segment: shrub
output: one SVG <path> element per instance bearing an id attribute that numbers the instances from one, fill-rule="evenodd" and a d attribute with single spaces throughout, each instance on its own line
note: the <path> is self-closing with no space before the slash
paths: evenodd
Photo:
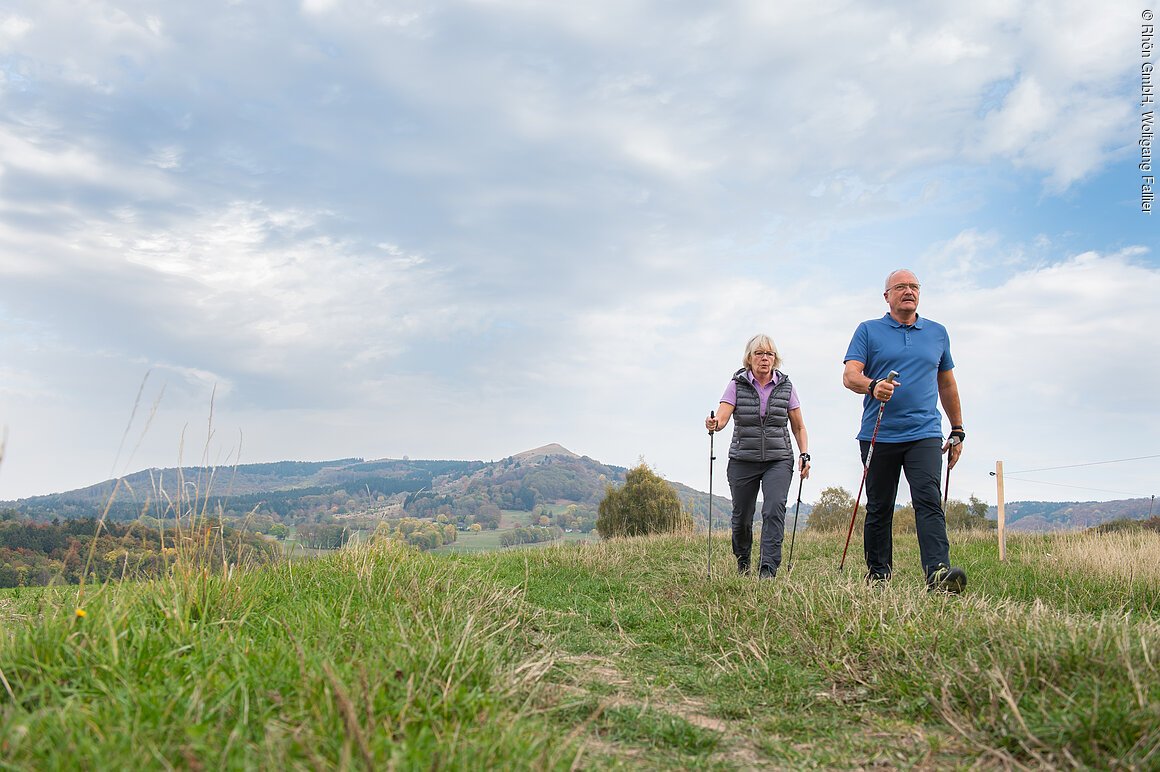
<path id="1" fill-rule="evenodd" d="M 692 516 L 683 510 L 675 488 L 642 463 L 626 473 L 626 483 L 618 489 L 609 485 L 599 507 L 596 529 L 603 538 L 673 532 L 692 529 Z"/>
<path id="2" fill-rule="evenodd" d="M 972 494 L 966 503 L 953 499 L 949 500 L 945 508 L 946 521 L 948 529 L 961 530 L 992 530 L 997 528 L 997 522 L 988 520 L 986 516 L 988 505 Z"/>
<path id="3" fill-rule="evenodd" d="M 826 488 L 822 491 L 818 500 L 810 512 L 807 524 L 809 528 L 821 531 L 844 531 L 849 528 L 849 523 L 854 501 L 852 496 L 843 488 L 834 486 Z M 865 505 L 859 505 L 857 522 L 856 527 L 860 528 L 865 519 Z"/>
<path id="4" fill-rule="evenodd" d="M 1110 533 L 1133 532 L 1141 532 L 1147 530 L 1160 532 L 1160 517 L 1154 516 L 1146 520 L 1137 520 L 1129 518 L 1120 518 L 1105 522 L 1088 529 L 1089 532 L 1105 534 Z"/>

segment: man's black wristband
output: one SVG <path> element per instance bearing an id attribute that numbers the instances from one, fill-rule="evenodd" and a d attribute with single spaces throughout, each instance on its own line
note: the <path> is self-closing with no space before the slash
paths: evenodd
<path id="1" fill-rule="evenodd" d="M 957 439 L 957 442 L 960 443 L 964 441 L 966 436 L 965 431 L 960 427 L 953 427 L 949 434 L 949 439 Z"/>
<path id="2" fill-rule="evenodd" d="M 872 397 L 874 396 L 874 391 L 876 387 L 881 381 L 881 379 L 871 379 L 869 384 L 867 393 Z"/>

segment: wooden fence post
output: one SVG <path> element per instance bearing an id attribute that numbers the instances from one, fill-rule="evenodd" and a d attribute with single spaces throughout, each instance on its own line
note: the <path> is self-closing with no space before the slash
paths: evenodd
<path id="1" fill-rule="evenodd" d="M 999 559 L 1001 562 L 1006 560 L 1005 534 L 1005 515 L 1004 492 L 1003 463 L 1001 460 L 996 462 L 997 499 L 998 537 Z"/>

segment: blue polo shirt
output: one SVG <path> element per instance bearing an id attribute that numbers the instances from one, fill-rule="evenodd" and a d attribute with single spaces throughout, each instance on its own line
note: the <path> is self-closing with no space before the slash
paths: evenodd
<path id="1" fill-rule="evenodd" d="M 844 361 L 854 360 L 864 363 L 863 373 L 870 378 L 885 379 L 891 370 L 898 371 L 898 385 L 884 410 L 877 437 L 879 442 L 906 442 L 921 439 L 942 437 L 941 415 L 938 409 L 937 374 L 954 368 L 948 334 L 945 327 L 934 321 L 917 317 L 913 325 L 903 325 L 886 313 L 882 318 L 863 322 L 857 328 L 850 342 Z M 880 403 L 866 394 L 859 439 L 869 441 L 872 437 Z"/>

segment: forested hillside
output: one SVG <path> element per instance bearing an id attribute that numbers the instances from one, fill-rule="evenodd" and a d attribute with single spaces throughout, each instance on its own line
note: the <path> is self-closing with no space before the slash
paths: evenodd
<path id="1" fill-rule="evenodd" d="M 78 584 L 84 575 L 90 581 L 155 578 L 162 575 L 174 562 L 180 550 L 186 560 L 261 564 L 276 557 L 281 550 L 267 540 L 231 528 L 220 529 L 206 524 L 184 531 L 171 527 L 163 533 L 140 523 L 101 523 L 91 518 L 44 524 L 16 520 L 14 511 L 0 511 L 0 588 L 47 585 L 51 583 Z"/>
<path id="2" fill-rule="evenodd" d="M 1005 515 L 1007 527 L 1014 531 L 1035 532 L 1082 530 L 1115 520 L 1143 520 L 1154 514 L 1152 501 L 1149 497 L 1100 502 L 1071 502 L 1017 501 L 1005 503 Z M 988 518 L 997 520 L 997 508 L 992 506 L 988 512 Z"/>
<path id="3" fill-rule="evenodd" d="M 316 514 L 358 511 L 382 497 L 429 488 L 441 477 L 452 478 L 483 466 L 483 462 L 387 460 L 367 462 L 357 458 L 318 462 L 288 461 L 204 469 L 193 467 L 143 470 L 115 480 L 108 480 L 83 489 L 7 502 L 7 506 L 32 520 L 47 521 L 55 518 L 100 517 L 107 509 L 109 519 L 124 521 L 157 514 L 167 500 L 190 494 L 222 508 L 227 516 L 275 515 L 280 519 L 306 519 Z"/>
<path id="4" fill-rule="evenodd" d="M 408 517 L 433 519 L 443 514 L 443 520 L 462 528 L 498 529 L 502 511 L 542 512 L 558 527 L 590 530 L 607 486 L 623 483 L 625 469 L 572 453 L 559 445 L 549 445 L 492 462 L 447 460 L 384 459 L 371 461 L 355 458 L 316 462 L 288 461 L 211 469 L 189 468 L 150 469 L 78 490 L 9 502 L 5 505 L 21 517 L 42 523 L 56 519 L 99 518 L 107 511 L 110 521 L 165 520 L 167 502 L 191 493 L 201 502 L 199 508 L 264 534 L 283 535 L 285 527 L 341 521 L 375 521 Z M 708 494 L 674 483 L 683 504 L 703 528 L 708 516 Z M 729 499 L 716 495 L 714 504 L 716 529 L 728 525 Z M 346 523 L 355 528 L 365 522 Z"/>

